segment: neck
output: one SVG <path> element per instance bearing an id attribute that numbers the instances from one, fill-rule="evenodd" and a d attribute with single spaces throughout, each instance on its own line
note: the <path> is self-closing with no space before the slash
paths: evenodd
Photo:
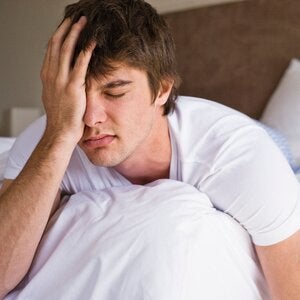
<path id="1" fill-rule="evenodd" d="M 160 116 L 156 121 L 149 136 L 146 139 L 139 147 L 131 157 L 114 168 L 117 171 L 134 184 L 141 184 L 141 185 L 149 183 L 159 179 L 169 178 L 169 174 L 171 158 L 171 145 L 168 127 L 168 122 L 166 117 Z"/>

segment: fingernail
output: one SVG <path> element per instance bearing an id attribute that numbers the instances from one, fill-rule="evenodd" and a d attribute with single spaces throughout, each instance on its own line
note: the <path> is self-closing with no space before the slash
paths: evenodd
<path id="1" fill-rule="evenodd" d="M 87 20 L 88 19 L 84 16 L 81 16 L 78 21 L 78 23 L 81 23 L 82 24 L 86 22 Z"/>

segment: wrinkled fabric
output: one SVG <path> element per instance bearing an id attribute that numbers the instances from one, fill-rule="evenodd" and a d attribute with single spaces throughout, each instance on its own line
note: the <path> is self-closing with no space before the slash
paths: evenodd
<path id="1" fill-rule="evenodd" d="M 50 221 L 40 244 L 31 268 L 24 280 L 5 300 L 75 299 L 116 300 L 187 300 L 212 299 L 245 300 L 269 299 L 264 278 L 262 274 L 248 234 L 237 222 L 227 215 L 216 210 L 207 196 L 190 185 L 172 180 L 160 180 L 145 186 L 116 187 L 96 191 L 80 192 L 70 197 L 59 209 Z"/>

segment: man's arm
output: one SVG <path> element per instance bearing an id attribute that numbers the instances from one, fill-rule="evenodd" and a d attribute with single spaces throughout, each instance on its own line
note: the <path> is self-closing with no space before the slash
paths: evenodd
<path id="1" fill-rule="evenodd" d="M 268 246 L 256 246 L 256 250 L 271 292 L 272 299 L 277 300 L 296 300 L 300 299 L 300 230 L 297 233 L 285 240 L 274 245 Z"/>
<path id="2" fill-rule="evenodd" d="M 19 283 L 28 271 L 37 248 L 50 216 L 58 201 L 60 184 L 74 149 L 82 135 L 84 128 L 83 117 L 86 105 L 85 83 L 87 69 L 93 49 L 93 45 L 86 51 L 80 53 L 73 68 L 70 67 L 76 43 L 81 32 L 86 23 L 86 19 L 82 17 L 78 22 L 71 26 L 71 19 L 66 19 L 55 33 L 49 42 L 41 73 L 41 77 L 43 84 L 43 102 L 47 117 L 46 129 L 40 141 L 18 177 L 12 182 L 6 181 L 0 194 L 0 300 Z"/>
<path id="3" fill-rule="evenodd" d="M 7 187 L 8 183 L 4 185 L 0 200 L 0 299 L 4 296 L 20 282 L 29 269 L 37 247 L 47 223 L 53 206 L 56 199 L 60 196 L 58 192 L 59 186 L 70 156 L 72 152 L 72 147 L 67 150 L 64 144 L 42 139 L 38 146 L 34 151 L 30 159 L 18 177 Z M 64 157 L 59 153 L 64 152 Z"/>

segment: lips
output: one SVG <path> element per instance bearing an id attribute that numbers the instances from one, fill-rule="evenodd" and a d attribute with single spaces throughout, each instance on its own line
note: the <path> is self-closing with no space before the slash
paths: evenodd
<path id="1" fill-rule="evenodd" d="M 113 135 L 101 134 L 101 135 L 88 138 L 89 139 L 84 140 L 84 146 L 88 148 L 97 148 L 106 146 L 110 144 L 115 138 L 115 136 Z"/>

